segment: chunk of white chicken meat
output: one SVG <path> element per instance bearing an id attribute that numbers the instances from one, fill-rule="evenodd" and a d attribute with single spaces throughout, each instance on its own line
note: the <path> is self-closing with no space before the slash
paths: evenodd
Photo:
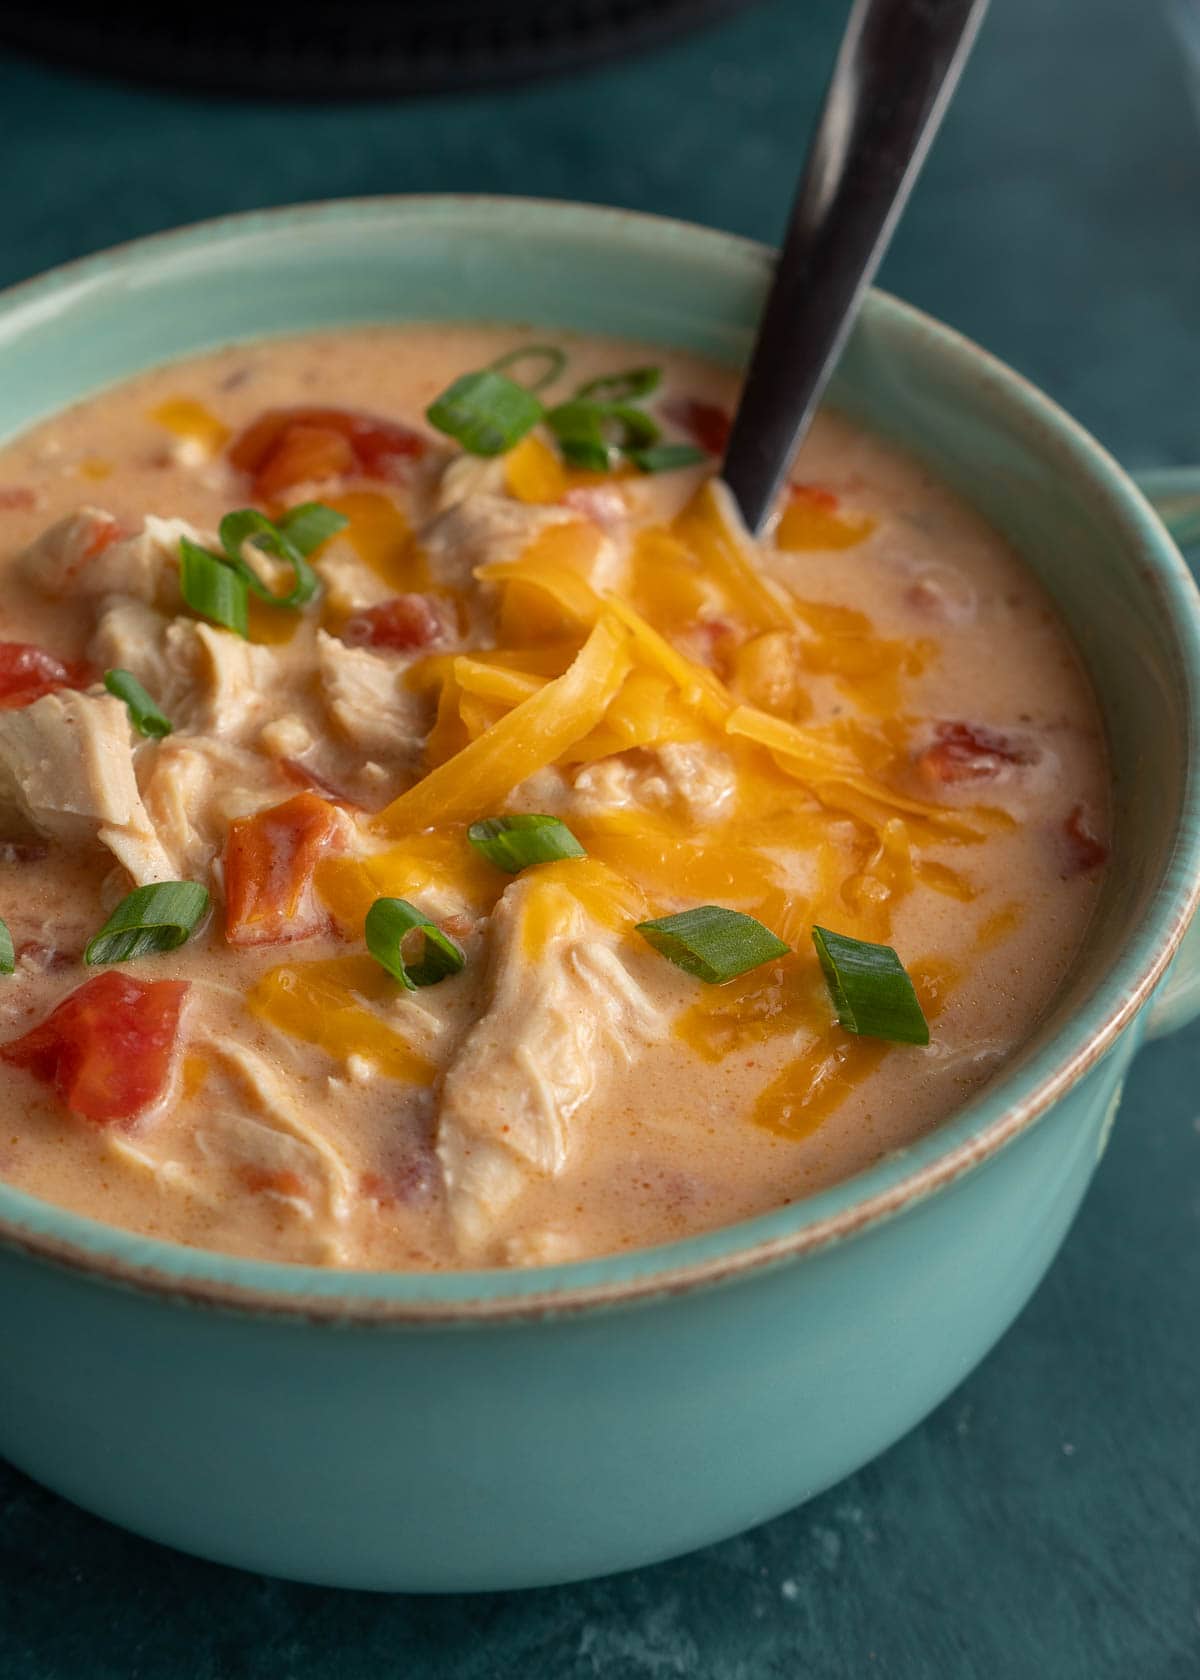
<path id="1" fill-rule="evenodd" d="M 259 729 L 279 704 L 285 681 L 285 665 L 275 647 L 254 643 L 216 626 L 184 617 L 169 618 L 135 597 L 113 596 L 103 604 L 89 647 L 89 655 L 98 667 L 128 669 L 144 686 L 179 731 L 238 740 Z"/>
<path id="2" fill-rule="evenodd" d="M 165 701 L 174 722 L 194 733 L 237 740 L 258 729 L 279 703 L 285 680 L 285 665 L 275 647 L 250 642 L 232 632 L 190 619 L 174 619 L 164 633 L 164 653 L 169 677 Z"/>
<path id="3" fill-rule="evenodd" d="M 129 537 L 119 537 L 116 520 L 101 509 L 85 508 L 47 528 L 18 558 L 18 567 L 25 579 L 50 597 L 81 596 L 93 598 L 113 594 L 127 595 L 171 611 L 180 607 L 179 546 L 181 536 L 205 546 L 212 540 L 184 520 L 146 515 L 141 532 Z"/>
<path id="4" fill-rule="evenodd" d="M 498 497 L 504 495 L 507 470 L 503 456 L 483 457 L 462 453 L 451 457 L 441 474 L 433 498 L 434 512 L 440 514 L 459 504 L 483 494 Z"/>
<path id="5" fill-rule="evenodd" d="M 293 789 L 262 756 L 236 744 L 207 738 L 173 735 L 158 744 L 142 792 L 145 809 L 173 871 L 171 878 L 204 880 L 223 845 L 230 822 L 281 802 Z"/>
<path id="6" fill-rule="evenodd" d="M 328 715 L 340 734 L 368 758 L 392 764 L 408 762 L 416 757 L 427 730 L 426 702 L 405 685 L 405 672 L 410 661 L 350 646 L 324 631 L 317 631 L 318 684 Z"/>
<path id="7" fill-rule="evenodd" d="M 578 521 L 579 515 L 564 507 L 524 504 L 499 495 L 478 493 L 468 501 L 456 502 L 422 530 L 419 545 L 438 584 L 465 590 L 473 588 L 475 568 L 490 562 L 501 563 L 517 559 L 542 532 L 554 526 Z"/>
<path id="8" fill-rule="evenodd" d="M 294 1193 L 280 1187 L 277 1193 L 307 1204 L 311 1214 L 319 1203 L 330 1221 L 341 1226 L 350 1217 L 355 1201 L 356 1175 L 351 1164 L 319 1124 L 306 1113 L 306 1104 L 265 1057 L 227 1037 L 208 1036 L 199 1041 L 236 1090 L 237 1112 L 209 1115 L 208 1124 L 217 1128 L 218 1141 L 212 1154 L 219 1161 L 238 1160 L 268 1172 L 284 1171 L 300 1181 Z M 249 1107 L 259 1118 L 253 1118 L 245 1112 Z"/>
<path id="9" fill-rule="evenodd" d="M 143 803 L 135 773 L 131 730 L 126 704 L 113 697 L 62 691 L 44 697 L 22 709 L 0 712 L 0 824 L 17 833 L 31 829 L 46 838 L 76 844 L 96 839 L 107 847 L 139 885 L 176 877 Z"/>
<path id="10" fill-rule="evenodd" d="M 509 885 L 492 917 L 487 1007 L 465 1038 L 443 1081 L 435 1143 L 446 1186 L 449 1212 L 458 1247 L 466 1254 L 478 1253 L 503 1235 L 502 1220 L 534 1176 L 556 1177 L 569 1162 L 579 1115 L 619 1063 L 630 1063 L 642 1047 L 659 1039 L 666 1029 L 663 1016 L 620 959 L 617 934 L 602 925 L 561 881 L 533 874 Z"/>
<path id="11" fill-rule="evenodd" d="M 104 1148 L 122 1168 L 145 1178 L 165 1194 L 185 1197 L 204 1206 L 218 1232 L 223 1218 L 250 1190 L 270 1205 L 272 1221 L 286 1219 L 293 1228 L 287 1236 L 292 1251 L 298 1239 L 307 1249 L 289 1255 L 334 1265 L 347 1262 L 344 1229 L 352 1213 L 357 1176 L 343 1153 L 317 1124 L 310 1122 L 275 1069 L 258 1053 L 210 1030 L 195 1036 L 211 1072 L 203 1111 L 188 1131 L 185 1144 L 170 1128 L 141 1130 L 132 1138 L 112 1128 L 104 1135 Z M 221 1195 L 221 1174 L 236 1178 L 237 1199 Z"/>
<path id="12" fill-rule="evenodd" d="M 397 592 L 389 587 L 374 569 L 342 546 L 334 543 L 328 553 L 323 553 L 312 564 L 323 585 L 325 602 L 332 614 L 347 617 L 379 604 Z"/>
<path id="13" fill-rule="evenodd" d="M 575 777 L 570 806 L 582 815 L 600 815 L 607 811 L 641 807 L 678 808 L 697 824 L 708 824 L 721 819 L 730 807 L 736 791 L 736 772 L 727 754 L 701 741 L 666 743 L 641 755 L 641 762 L 622 756 L 598 760 L 582 769 Z"/>
<path id="14" fill-rule="evenodd" d="M 116 595 L 102 603 L 94 631 L 88 646 L 88 658 L 98 670 L 121 669 L 129 671 L 161 705 L 165 704 L 171 676 L 164 646 L 164 636 L 169 621 L 166 616 L 144 601 L 132 596 Z"/>

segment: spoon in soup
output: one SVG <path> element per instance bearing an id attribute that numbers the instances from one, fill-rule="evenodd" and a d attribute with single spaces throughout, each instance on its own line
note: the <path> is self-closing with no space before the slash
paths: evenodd
<path id="1" fill-rule="evenodd" d="M 873 277 L 934 136 L 983 17 L 987 0 L 855 0 L 809 152 L 731 432 L 722 472 L 748 528 L 757 535 L 767 519 L 854 320 L 860 298 Z"/>

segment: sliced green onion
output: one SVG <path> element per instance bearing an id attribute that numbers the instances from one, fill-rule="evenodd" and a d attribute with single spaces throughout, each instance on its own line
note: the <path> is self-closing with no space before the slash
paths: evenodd
<path id="1" fill-rule="evenodd" d="M 681 469 L 706 462 L 709 458 L 705 451 L 687 443 L 664 443 L 647 448 L 630 451 L 630 457 L 636 466 L 645 473 L 656 473 Z"/>
<path id="2" fill-rule="evenodd" d="M 248 635 L 248 587 L 244 575 L 185 537 L 180 539 L 180 586 L 185 602 L 196 612 L 244 637 Z"/>
<path id="3" fill-rule="evenodd" d="M 191 880 L 145 885 L 134 890 L 116 908 L 105 924 L 84 949 L 84 962 L 88 965 L 122 962 L 145 955 L 170 951 L 182 945 L 193 932 L 209 907 L 209 893 L 203 885 Z"/>
<path id="4" fill-rule="evenodd" d="M 152 698 L 131 672 L 121 668 L 106 670 L 103 677 L 104 687 L 112 695 L 125 702 L 135 729 L 144 736 L 161 738 L 172 733 L 173 724 L 158 708 Z"/>
<path id="5" fill-rule="evenodd" d="M 541 402 L 530 390 L 502 373 L 487 369 L 461 376 L 426 409 L 426 417 L 431 425 L 457 441 L 467 453 L 487 457 L 499 455 L 510 449 L 542 419 L 544 411 Z"/>
<path id="6" fill-rule="evenodd" d="M 609 469 L 615 453 L 627 453 L 654 445 L 661 436 L 660 428 L 651 416 L 634 407 L 618 403 L 601 403 L 576 398 L 551 410 L 546 416 L 546 424 L 558 441 L 564 458 L 572 464 L 600 471 Z"/>
<path id="7" fill-rule="evenodd" d="M 225 556 L 216 555 L 185 538 L 180 539 L 181 589 L 185 600 L 192 609 L 245 637 L 248 633 L 248 592 L 275 607 L 297 609 L 312 599 L 320 583 L 306 556 L 348 523 L 345 516 L 319 502 L 309 502 L 288 510 L 277 523 L 252 507 L 231 511 L 221 520 L 218 534 Z M 292 568 L 293 586 L 281 595 L 273 591 L 243 556 L 247 545 L 260 549 Z"/>
<path id="8" fill-rule="evenodd" d="M 10 930 L 4 921 L 0 919 L 0 975 L 12 975 L 15 971 L 15 955 L 14 946 Z"/>
<path id="9" fill-rule="evenodd" d="M 760 965 L 786 955 L 791 948 L 753 917 L 723 907 L 706 905 L 661 918 L 636 924 L 637 929 L 651 946 L 681 969 L 709 984 L 723 984 Z"/>
<path id="10" fill-rule="evenodd" d="M 656 444 L 661 436 L 661 429 L 655 420 L 643 410 L 627 404 L 609 404 L 604 410 L 606 429 L 617 434 L 617 447 L 626 453 Z"/>
<path id="11" fill-rule="evenodd" d="M 580 386 L 576 394 L 576 399 L 586 399 L 605 404 L 634 402 L 656 390 L 661 380 L 661 369 L 656 366 L 641 366 L 613 375 L 600 376 Z"/>
<path id="12" fill-rule="evenodd" d="M 598 472 L 607 472 L 612 465 L 614 449 L 606 437 L 601 420 L 602 411 L 597 404 L 570 402 L 550 411 L 546 416 L 546 423 L 556 440 L 564 460 L 576 467 Z"/>
<path id="13" fill-rule="evenodd" d="M 331 537 L 346 527 L 349 522 L 345 515 L 319 502 L 311 502 L 298 505 L 286 511 L 276 523 L 290 544 L 306 557 Z"/>
<path id="14" fill-rule="evenodd" d="M 372 904 L 365 917 L 365 938 L 369 952 L 389 974 L 409 990 L 432 985 L 461 970 L 465 964 L 465 955 L 459 945 L 406 900 L 398 898 L 379 898 Z M 424 937 L 420 960 L 414 963 L 406 962 L 403 951 L 406 938 L 414 932 Z"/>
<path id="15" fill-rule="evenodd" d="M 583 847 L 564 822 L 553 816 L 541 814 L 517 814 L 512 816 L 484 819 L 470 824 L 467 833 L 468 840 L 478 851 L 498 868 L 513 874 L 533 865 L 587 855 Z"/>
<path id="16" fill-rule="evenodd" d="M 526 360 L 542 361 L 545 365 L 545 371 L 535 378 L 516 381 L 532 392 L 540 391 L 555 381 L 565 369 L 567 359 L 565 353 L 557 347 L 545 345 L 530 345 L 513 350 L 490 364 L 490 370 L 503 373 Z M 510 372 L 509 377 L 516 379 Z"/>
<path id="17" fill-rule="evenodd" d="M 227 513 L 220 522 L 218 535 L 230 565 L 260 599 L 272 605 L 284 608 L 299 608 L 313 598 L 319 587 L 319 579 L 301 550 L 280 527 L 256 509 L 244 508 Z M 245 558 L 243 551 L 248 543 L 293 568 L 293 588 L 279 595 L 266 585 Z"/>
<path id="18" fill-rule="evenodd" d="M 814 925 L 812 937 L 840 1024 L 851 1032 L 894 1042 L 921 1045 L 929 1044 L 928 1025 L 911 980 L 894 949 L 844 936 Z"/>

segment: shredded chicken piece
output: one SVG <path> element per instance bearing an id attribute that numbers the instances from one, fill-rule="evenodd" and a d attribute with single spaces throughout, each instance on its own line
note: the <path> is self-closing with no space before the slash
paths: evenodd
<path id="1" fill-rule="evenodd" d="M 332 722 L 362 754 L 393 763 L 412 760 L 421 745 L 426 729 L 425 705 L 419 696 L 404 685 L 404 672 L 409 661 L 349 646 L 323 631 L 317 633 L 318 677 L 321 693 Z"/>
<path id="2" fill-rule="evenodd" d="M 80 575 L 105 548 L 119 540 L 119 528 L 114 517 L 103 509 L 85 507 L 60 519 L 40 533 L 17 557 L 17 568 L 24 578 L 47 594 L 59 597 L 79 586 Z"/>
<path id="3" fill-rule="evenodd" d="M 177 618 L 165 630 L 165 655 L 171 675 L 170 687 L 164 698 L 174 722 L 196 733 L 238 738 L 260 725 L 269 711 L 278 706 L 285 671 L 275 648 L 250 642 L 236 634 L 196 620 Z"/>
<path id="4" fill-rule="evenodd" d="M 542 532 L 552 526 L 577 520 L 578 515 L 563 507 L 523 504 L 501 496 L 479 493 L 468 502 L 459 501 L 437 517 L 421 532 L 421 547 L 439 584 L 464 589 L 474 588 L 473 574 L 477 566 L 487 563 L 515 560 Z"/>
<path id="5" fill-rule="evenodd" d="M 262 1117 L 261 1124 L 249 1121 L 256 1128 L 251 1138 L 260 1148 L 268 1147 L 276 1158 L 285 1152 L 291 1161 L 305 1164 L 297 1176 L 315 1182 L 315 1189 L 324 1195 L 329 1216 L 338 1224 L 346 1222 L 354 1206 L 357 1180 L 347 1160 L 304 1114 L 305 1101 L 290 1088 L 263 1056 L 227 1038 L 209 1037 L 203 1041 L 211 1057 L 230 1072 L 244 1095 Z M 230 1120 L 244 1126 L 247 1116 L 228 1116 Z M 259 1135 L 265 1131 L 273 1135 L 269 1142 Z M 250 1140 L 251 1134 L 242 1132 L 243 1140 Z"/>
<path id="6" fill-rule="evenodd" d="M 531 1174 L 555 1177 L 566 1166 L 572 1146 L 572 1123 L 618 1060 L 626 1060 L 665 1031 L 663 1017 L 616 955 L 617 936 L 604 928 L 564 886 L 529 876 L 509 885 L 491 919 L 492 949 L 488 979 L 489 1002 L 445 1076 L 436 1141 L 455 1235 L 464 1252 L 479 1251 L 495 1238 L 499 1221 L 527 1184 Z M 533 965 L 524 948 L 530 915 L 545 923 L 548 907 L 553 933 Z M 552 908 L 542 898 L 550 891 L 556 895 Z"/>
<path id="7" fill-rule="evenodd" d="M 115 521 L 104 511 L 87 507 L 49 527 L 17 560 L 25 577 L 45 593 L 57 599 L 68 594 L 92 597 L 116 594 L 130 596 L 172 611 L 181 605 L 178 576 L 179 540 L 185 536 L 205 547 L 213 540 L 183 520 L 146 515 L 142 531 L 131 537 L 112 539 Z"/>
<path id="8" fill-rule="evenodd" d="M 143 789 L 144 807 L 174 871 L 172 878 L 203 880 L 222 846 L 230 821 L 278 802 L 289 787 L 261 757 L 234 744 L 203 738 L 170 736 L 159 745 Z"/>
<path id="9" fill-rule="evenodd" d="M 571 794 L 571 784 L 561 770 L 554 766 L 545 766 L 522 782 L 511 794 L 506 804 L 506 811 L 539 813 L 556 811 L 567 802 Z"/>
<path id="10" fill-rule="evenodd" d="M 30 829 L 47 838 L 72 843 L 96 839 L 105 844 L 138 884 L 174 878 L 171 862 L 162 847 L 140 796 L 133 761 L 133 743 L 126 705 L 115 698 L 60 690 L 18 710 L 0 711 L 0 822 L 19 832 Z"/>
<path id="11" fill-rule="evenodd" d="M 130 671 L 157 701 L 177 729 L 238 739 L 260 725 L 268 712 L 279 707 L 286 667 L 274 647 L 253 643 L 229 631 L 186 617 L 169 618 L 137 597 L 119 594 L 104 601 L 89 648 L 89 656 L 100 669 L 119 667 Z"/>
<path id="12" fill-rule="evenodd" d="M 104 1149 L 125 1168 L 151 1180 L 158 1190 L 180 1192 L 196 1198 L 206 1205 L 216 1208 L 217 1200 L 210 1187 L 206 1186 L 178 1159 L 158 1157 L 150 1147 L 136 1143 L 116 1130 L 106 1128 L 102 1135 Z"/>
<path id="13" fill-rule="evenodd" d="M 170 674 L 164 650 L 163 639 L 169 620 L 163 614 L 135 596 L 115 595 L 103 601 L 94 633 L 88 647 L 88 657 L 99 671 L 114 668 L 128 670 L 155 698 L 164 697 L 170 684 Z"/>
<path id="14" fill-rule="evenodd" d="M 599 760 L 579 771 L 574 780 L 571 804 L 581 814 L 591 815 L 632 807 L 668 807 L 678 804 L 695 823 L 710 823 L 722 816 L 736 793 L 736 772 L 726 753 L 700 741 L 671 743 L 649 750 L 640 764 L 621 755 Z"/>
<path id="15" fill-rule="evenodd" d="M 661 772 L 665 778 L 672 798 L 682 804 L 693 821 L 699 824 L 713 821 L 730 805 L 736 792 L 736 774 L 732 761 L 726 753 L 700 742 L 671 742 L 658 747 L 655 752 Z"/>
<path id="16" fill-rule="evenodd" d="M 324 586 L 326 604 L 334 615 L 349 616 L 381 603 L 395 593 L 372 567 L 345 549 L 335 547 L 333 552 L 323 555 L 314 562 L 314 567 Z"/>
<path id="17" fill-rule="evenodd" d="M 496 497 L 503 496 L 505 488 L 506 469 L 503 457 L 486 458 L 463 453 L 452 457 L 441 474 L 434 500 L 435 511 L 440 514 L 481 494 Z"/>

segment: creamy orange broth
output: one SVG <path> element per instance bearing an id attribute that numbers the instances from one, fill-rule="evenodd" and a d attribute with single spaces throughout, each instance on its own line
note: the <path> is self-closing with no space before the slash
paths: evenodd
<path id="1" fill-rule="evenodd" d="M 432 1268 L 569 1258 L 670 1239 L 795 1200 L 914 1140 L 993 1074 L 1046 1008 L 1078 945 L 1102 875 L 1108 782 L 1097 711 L 1076 657 L 1047 599 L 1004 542 L 910 459 L 827 413 L 806 442 L 775 531 L 755 552 L 701 466 L 652 476 L 570 472 L 541 433 L 495 464 L 460 457 L 421 417 L 449 380 L 525 340 L 514 331 L 441 326 L 332 333 L 226 351 L 154 371 L 53 418 L 0 453 L 1 634 L 70 661 L 134 669 L 177 725 L 161 744 L 130 733 L 123 706 L 96 687 L 0 712 L 0 908 L 19 950 L 15 976 L 0 981 L 0 1041 L 16 1041 L 92 976 L 81 950 L 136 879 L 196 878 L 213 891 L 212 918 L 181 950 L 122 965 L 131 979 L 188 981 L 165 1089 L 135 1117 L 104 1123 L 69 1112 L 46 1071 L 0 1064 L 0 1176 L 102 1221 L 229 1252 L 354 1267 Z M 147 527 L 146 516 L 186 521 L 209 547 L 221 515 L 253 501 L 254 481 L 229 461 L 229 441 L 265 411 L 297 405 L 340 407 L 404 423 L 426 436 L 426 453 L 275 488 L 268 511 L 320 498 L 351 520 L 315 557 L 323 594 L 303 612 L 251 611 L 251 652 L 226 630 L 204 633 L 177 595 L 178 527 Z M 307 782 L 325 842 L 312 887 L 277 913 L 272 943 L 229 943 L 232 828 L 300 795 Z M 812 923 L 897 947 L 932 1023 L 929 1048 L 893 1047 L 837 1027 L 809 938 Z M 4 721 L 95 704 L 142 808 L 105 823 L 79 809 L 51 731 L 35 810 Z M 754 913 L 795 950 L 723 987 L 703 986 L 646 946 L 632 924 L 703 902 Z M 688 358 L 610 342 L 562 339 L 569 366 L 546 401 L 564 400 L 585 378 L 653 361 L 663 387 L 646 402 L 672 438 L 712 437 L 713 415 L 680 404 L 732 405 L 732 377 Z M 407 897 L 460 939 L 467 967 L 440 985 L 406 993 L 364 952 L 362 915 L 378 895 Z M 561 815 L 590 855 L 508 877 L 470 849 L 463 824 L 508 809 Z M 430 597 L 443 639 L 409 652 L 360 644 L 373 606 L 413 591 Z M 83 506 L 113 515 L 121 534 L 97 523 L 41 534 Z M 291 459 L 323 466 L 309 430 Z"/>

